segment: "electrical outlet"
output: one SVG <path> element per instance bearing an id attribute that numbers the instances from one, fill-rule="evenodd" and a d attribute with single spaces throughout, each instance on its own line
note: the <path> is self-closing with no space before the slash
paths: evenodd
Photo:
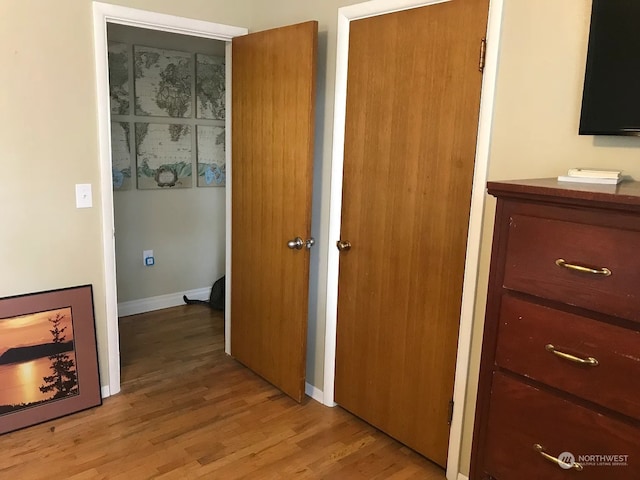
<path id="1" fill-rule="evenodd" d="M 155 264 L 155 260 L 153 252 L 153 250 L 144 250 L 143 253 L 143 264 L 146 266 L 152 266 Z"/>

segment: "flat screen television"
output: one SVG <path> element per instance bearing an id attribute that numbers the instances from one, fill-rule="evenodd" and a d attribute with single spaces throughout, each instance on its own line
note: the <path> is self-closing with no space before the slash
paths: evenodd
<path id="1" fill-rule="evenodd" d="M 640 0 L 593 0 L 584 86 L 579 131 L 579 135 L 629 135 L 640 136 Z"/>

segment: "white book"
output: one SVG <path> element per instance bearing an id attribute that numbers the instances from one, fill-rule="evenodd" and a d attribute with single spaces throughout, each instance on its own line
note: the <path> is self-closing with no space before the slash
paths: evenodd
<path id="1" fill-rule="evenodd" d="M 598 184 L 609 185 L 617 185 L 622 181 L 623 177 L 611 178 L 585 177 L 581 177 L 571 176 L 558 176 L 557 179 L 559 182 L 578 183 Z"/>
<path id="2" fill-rule="evenodd" d="M 569 168 L 567 176 L 571 177 L 594 178 L 603 178 L 616 179 L 620 177 L 622 171 L 614 170 L 597 169 L 577 168 Z"/>

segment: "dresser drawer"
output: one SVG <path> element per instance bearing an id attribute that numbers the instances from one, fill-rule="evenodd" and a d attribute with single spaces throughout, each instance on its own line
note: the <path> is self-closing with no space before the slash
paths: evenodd
<path id="1" fill-rule="evenodd" d="M 515 214 L 510 217 L 504 277 L 504 287 L 510 289 L 640 322 L 640 232 Z M 604 272 L 607 268 L 611 273 L 607 275 L 571 269 L 571 265 L 590 268 L 595 272 Z"/>
<path id="2" fill-rule="evenodd" d="M 502 367 L 612 409 L 640 420 L 640 332 L 626 329 L 528 302 L 505 295 L 502 300 L 496 356 L 496 363 Z M 563 353 L 573 355 L 568 359 Z M 587 363 L 579 362 L 586 359 Z"/>
<path id="3" fill-rule="evenodd" d="M 483 470 L 498 480 L 535 479 L 627 480 L 640 478 L 640 429 L 594 412 L 496 372 L 493 381 L 489 415 L 486 451 L 483 464 Z M 556 457 L 567 451 L 575 457 L 575 461 L 583 464 L 583 470 L 578 472 L 574 468 L 564 469 L 543 456 L 535 446 L 540 446 L 546 454 Z M 615 462 L 627 465 L 605 464 Z"/>

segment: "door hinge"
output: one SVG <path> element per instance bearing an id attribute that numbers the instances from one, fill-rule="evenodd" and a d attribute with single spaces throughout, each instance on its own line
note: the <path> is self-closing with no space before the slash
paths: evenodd
<path id="1" fill-rule="evenodd" d="M 452 423 L 453 414 L 454 408 L 454 401 L 452 400 L 449 401 L 448 421 L 448 425 L 451 425 Z"/>
<path id="2" fill-rule="evenodd" d="M 478 67 L 480 72 L 483 72 L 485 64 L 486 52 L 486 37 L 481 40 L 480 50 L 479 65 Z"/>

